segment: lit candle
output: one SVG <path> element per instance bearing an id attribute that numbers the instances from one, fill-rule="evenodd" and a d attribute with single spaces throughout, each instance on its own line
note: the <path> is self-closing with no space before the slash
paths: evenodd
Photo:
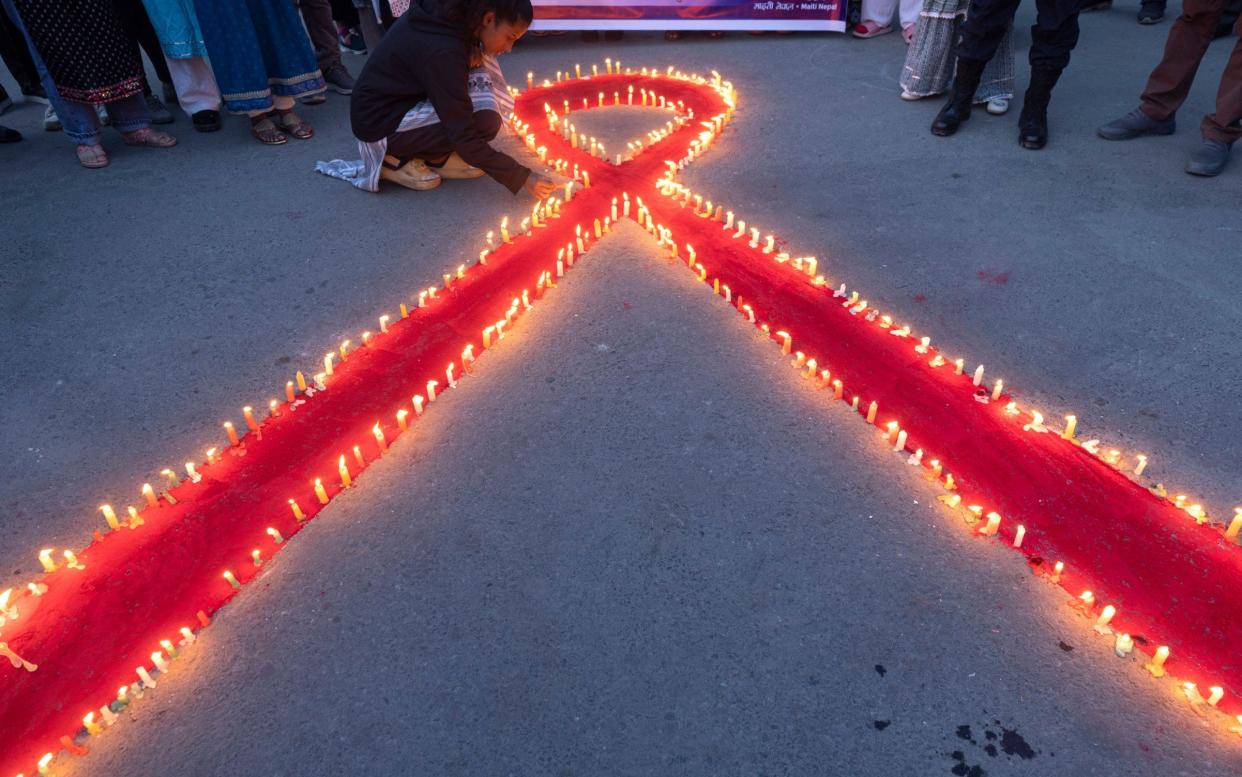
<path id="1" fill-rule="evenodd" d="M 1003 382 L 1001 379 L 997 379 L 994 384 L 993 390 L 990 398 L 995 401 L 1000 399 L 1003 389 Z"/>
<path id="2" fill-rule="evenodd" d="M 315 493 L 320 503 L 326 505 L 328 502 L 328 496 L 320 478 L 316 478 L 314 484 Z M 295 510 L 295 514 L 299 511 Z"/>
<path id="3" fill-rule="evenodd" d="M 244 418 L 248 428 L 252 431 L 258 431 L 258 425 L 253 415 L 253 408 L 250 406 L 245 406 L 243 409 Z"/>
<path id="4" fill-rule="evenodd" d="M 900 430 L 897 435 L 896 441 L 894 447 L 894 451 L 901 451 L 905 449 L 907 438 L 907 432 L 904 430 Z"/>
<path id="5" fill-rule="evenodd" d="M 182 636 L 182 639 L 179 644 L 183 646 L 188 646 L 194 643 L 196 638 L 193 632 L 187 627 L 182 627 L 178 630 Z"/>
<path id="6" fill-rule="evenodd" d="M 612 62 L 611 58 L 606 58 L 605 62 L 606 66 L 606 72 L 610 74 L 612 73 Z"/>
<path id="7" fill-rule="evenodd" d="M 39 560 L 43 568 L 44 572 L 49 573 L 56 571 L 56 565 L 52 558 L 53 548 L 47 548 L 40 551 L 38 555 Z"/>
<path id="8" fill-rule="evenodd" d="M 427 395 L 427 402 L 433 402 L 436 398 L 436 387 L 439 385 L 437 381 L 431 380 L 426 383 Z"/>
<path id="9" fill-rule="evenodd" d="M 598 218 L 594 220 L 594 232 L 596 239 L 600 239 L 602 236 L 602 226 L 600 221 Z"/>
<path id="10" fill-rule="evenodd" d="M 330 352 L 325 355 L 323 360 L 324 368 L 324 372 L 327 376 L 331 376 L 334 374 L 333 365 L 335 354 Z"/>
<path id="11" fill-rule="evenodd" d="M 1148 460 L 1147 456 L 1139 453 L 1136 457 L 1138 462 L 1134 470 L 1134 476 L 1141 476 L 1146 468 Z"/>
<path id="12" fill-rule="evenodd" d="M 131 506 L 127 506 L 127 511 L 129 516 L 128 525 L 131 530 L 136 528 L 144 523 L 143 519 L 139 515 L 137 510 Z"/>
<path id="13" fill-rule="evenodd" d="M 148 503 L 152 507 L 159 507 L 159 503 L 153 488 L 150 483 L 144 483 L 142 489 L 142 493 Z"/>
<path id="14" fill-rule="evenodd" d="M 634 89 L 632 85 L 628 87 L 627 98 L 627 105 L 633 106 L 633 93 Z"/>
<path id="15" fill-rule="evenodd" d="M 360 446 L 354 445 L 352 450 L 355 462 L 360 470 L 365 469 L 366 463 L 361 451 Z"/>
<path id="16" fill-rule="evenodd" d="M 954 374 L 959 375 L 963 374 L 964 364 L 964 359 L 958 358 L 960 359 L 955 360 L 955 369 Z"/>
<path id="17" fill-rule="evenodd" d="M 163 673 L 168 672 L 169 665 L 167 661 L 164 657 L 162 651 L 156 651 L 151 654 L 152 661 L 157 670 Z"/>
<path id="18" fill-rule="evenodd" d="M 528 89 L 533 89 L 533 72 L 527 72 L 527 79 Z"/>
<path id="19" fill-rule="evenodd" d="M 94 711 L 87 713 L 82 719 L 83 724 L 89 735 L 98 735 L 103 731 L 103 727 L 94 721 Z"/>
<path id="20" fill-rule="evenodd" d="M 1013 548 L 1021 548 L 1026 532 L 1024 525 L 1018 525 L 1013 542 Z"/>
<path id="21" fill-rule="evenodd" d="M 269 415 L 275 416 L 279 415 L 278 408 L 278 404 L 277 400 L 273 399 L 269 401 Z"/>
<path id="22" fill-rule="evenodd" d="M 230 445 L 235 446 L 239 445 L 239 439 L 233 424 L 227 421 L 223 423 Z"/>
<path id="23" fill-rule="evenodd" d="M 300 522 L 306 520 L 306 516 L 301 509 L 295 500 L 289 498 L 288 502 L 295 519 Z"/>
<path id="24" fill-rule="evenodd" d="M 1238 541 L 1241 533 L 1242 535 L 1242 507 L 1234 507 L 1235 514 L 1228 527 L 1225 533 L 1226 538 L 1231 540 Z"/>
<path id="25" fill-rule="evenodd" d="M 596 64 L 592 64 L 592 72 L 593 76 L 598 76 L 598 65 Z"/>
<path id="26" fill-rule="evenodd" d="M 68 568 L 77 569 L 81 570 L 86 568 L 77 559 L 75 554 L 70 550 L 64 550 L 63 555 L 66 560 L 66 564 Z"/>
<path id="27" fill-rule="evenodd" d="M 1088 606 L 1090 606 L 1094 603 L 1095 599 L 1093 592 L 1089 590 L 1086 590 L 1078 597 L 1081 602 Z"/>
<path id="28" fill-rule="evenodd" d="M 404 432 L 408 429 L 407 421 L 408 411 L 404 409 L 399 409 L 396 414 L 396 417 L 398 424 L 400 430 Z"/>
<path id="29" fill-rule="evenodd" d="M 955 479 L 951 473 L 945 473 L 944 488 L 947 490 L 955 490 L 956 486 Z"/>
<path id="30" fill-rule="evenodd" d="M 834 399 L 843 399 L 843 382 L 839 379 L 834 379 L 832 383 L 834 391 Z"/>
<path id="31" fill-rule="evenodd" d="M 107 726 L 111 726 L 117 721 L 118 717 L 112 711 L 109 706 L 105 705 L 100 707 L 99 710 L 104 720 L 104 722 Z"/>
<path id="32" fill-rule="evenodd" d="M 304 374 L 300 371 L 298 371 L 295 376 L 297 383 L 299 391 L 304 392 L 307 390 L 307 385 Z"/>
<path id="33" fill-rule="evenodd" d="M 381 451 L 388 451 L 388 446 L 384 433 L 378 422 L 377 422 L 371 430 Z"/>
<path id="34" fill-rule="evenodd" d="M 145 667 L 137 667 L 136 672 L 139 677 L 144 688 L 151 688 L 156 687 L 156 683 Z"/>
<path id="35" fill-rule="evenodd" d="M 974 373 L 973 381 L 973 385 L 977 386 L 981 385 L 983 379 L 984 371 L 984 365 L 979 365 Z"/>
<path id="36" fill-rule="evenodd" d="M 929 352 L 930 337 L 922 337 L 919 345 L 915 346 L 915 352 L 922 354 Z"/>
<path id="37" fill-rule="evenodd" d="M 1115 654 L 1119 657 L 1126 657 L 1133 651 L 1134 643 L 1132 638 L 1129 634 L 1123 633 L 1117 635 L 1114 647 Z"/>
<path id="38" fill-rule="evenodd" d="M 285 392 L 286 400 L 291 403 L 295 400 L 294 382 L 288 381 L 285 386 Z"/>
<path id="39" fill-rule="evenodd" d="M 878 404 L 875 400 L 869 404 L 866 416 L 866 422 L 870 424 L 875 422 L 878 409 Z M 889 424 L 890 431 L 896 427 L 897 423 L 894 421 Z"/>
<path id="40" fill-rule="evenodd" d="M 241 585 L 231 571 L 226 570 L 223 574 L 224 579 L 229 583 L 231 587 L 237 590 L 241 590 Z"/>
<path id="41" fill-rule="evenodd" d="M 580 64 L 575 64 L 575 77 L 577 78 L 581 78 L 581 69 Z"/>
<path id="42" fill-rule="evenodd" d="M 985 525 L 979 529 L 979 533 L 985 536 L 992 536 L 998 533 L 1001 517 L 997 512 L 989 512 L 987 515 L 987 521 Z"/>
<path id="43" fill-rule="evenodd" d="M 112 507 L 107 504 L 102 504 L 99 508 L 111 530 L 116 530 L 120 528 L 120 523 Z"/>
<path id="44" fill-rule="evenodd" d="M 423 412 L 424 400 L 423 396 L 415 395 L 412 400 L 416 415 L 420 416 Z"/>
<path id="45" fill-rule="evenodd" d="M 176 658 L 178 654 L 177 649 L 171 641 L 167 639 L 160 640 L 160 644 L 170 658 Z"/>
<path id="46" fill-rule="evenodd" d="M 260 551 L 258 549 L 254 549 L 251 554 L 252 562 L 255 567 L 260 567 L 263 562 Z"/>
<path id="47" fill-rule="evenodd" d="M 1053 573 L 1051 577 L 1053 583 L 1058 582 L 1064 570 L 1064 562 L 1059 561 L 1054 564 Z"/>
<path id="48" fill-rule="evenodd" d="M 1108 626 L 1115 615 L 1117 609 L 1112 605 L 1106 605 L 1101 612 L 1095 623 L 1094 630 L 1101 634 L 1109 634 L 1113 630 Z"/>
<path id="49" fill-rule="evenodd" d="M 387 315 L 381 315 L 378 320 L 380 328 L 381 333 L 385 333 L 389 330 L 387 328 L 390 317 Z"/>
<path id="50" fill-rule="evenodd" d="M 51 775 L 50 765 L 54 757 L 54 753 L 47 753 L 41 757 L 37 763 L 37 770 L 40 775 Z"/>
<path id="51" fill-rule="evenodd" d="M 930 463 L 932 471 L 933 477 L 938 479 L 941 474 L 943 466 L 938 459 L 932 459 Z"/>
<path id="52" fill-rule="evenodd" d="M 338 467 L 338 471 L 341 481 L 342 487 L 347 488 L 352 485 L 352 480 L 346 461 L 345 456 L 342 454 L 339 458 Z"/>
<path id="53" fill-rule="evenodd" d="M 401 318 L 408 318 L 409 314 L 408 308 L 405 303 L 400 303 L 399 307 Z"/>
<path id="54" fill-rule="evenodd" d="M 1155 677 L 1163 677 L 1166 673 L 1164 666 L 1169 657 L 1170 651 L 1168 647 L 1162 645 L 1157 648 L 1151 660 L 1144 668 Z"/>
<path id="55" fill-rule="evenodd" d="M 339 352 L 342 362 L 343 362 L 347 359 L 348 351 L 351 341 L 347 339 L 343 340 L 339 347 Z"/>

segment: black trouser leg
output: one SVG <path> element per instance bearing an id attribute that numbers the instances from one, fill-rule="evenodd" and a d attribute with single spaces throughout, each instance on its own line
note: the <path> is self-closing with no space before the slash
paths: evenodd
<path id="1" fill-rule="evenodd" d="M 1037 0 L 1037 21 L 1032 27 L 1032 44 L 1029 57 L 1032 69 L 1040 69 L 1061 71 L 1068 65 L 1071 53 L 1079 38 L 1079 14 L 1080 0 Z"/>
<path id="2" fill-rule="evenodd" d="M 1021 0 L 971 0 L 965 21 L 960 25 L 957 52 L 958 59 L 972 60 L 985 64 L 992 59 L 1013 19 Z"/>
<path id="3" fill-rule="evenodd" d="M 158 77 L 163 84 L 172 84 L 172 79 L 158 37 L 152 25 L 141 0 L 114 0 L 119 19 L 129 38 L 140 46 L 146 53 Z M 152 94 L 144 72 L 143 79 L 144 93 Z"/>
<path id="4" fill-rule="evenodd" d="M 8 16 L 4 8 L 0 5 L 0 55 L 24 93 L 33 91 L 40 86 L 40 79 L 25 39 L 18 28 Z"/>
<path id="5" fill-rule="evenodd" d="M 420 159 L 434 167 L 442 165 L 453 151 L 454 148 L 442 123 L 435 124 L 396 133 L 389 137 L 387 153 L 403 162 L 413 159 Z M 476 127 L 490 140 L 498 134 L 503 121 L 498 112 L 489 110 L 476 111 L 473 116 Z"/>

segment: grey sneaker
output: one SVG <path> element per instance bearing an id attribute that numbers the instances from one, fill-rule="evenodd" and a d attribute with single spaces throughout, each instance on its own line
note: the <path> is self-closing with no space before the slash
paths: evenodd
<path id="1" fill-rule="evenodd" d="M 1191 175 L 1210 177 L 1220 174 L 1227 164 L 1231 148 L 1230 145 L 1221 141 L 1207 138 L 1203 138 L 1202 143 L 1191 153 L 1184 170 Z"/>
<path id="2" fill-rule="evenodd" d="M 45 131 L 54 132 L 62 130 L 62 125 L 53 107 L 49 104 L 46 108 L 42 124 Z"/>
<path id="3" fill-rule="evenodd" d="M 1169 135 L 1174 133 L 1176 126 L 1174 116 L 1162 121 L 1149 117 L 1139 107 L 1124 116 L 1098 128 L 1098 135 L 1102 138 L 1110 140 L 1127 140 L 1146 135 Z"/>
<path id="4" fill-rule="evenodd" d="M 169 124 L 174 122 L 174 117 L 162 101 L 153 93 L 145 96 L 145 100 L 151 117 L 151 124 Z"/>
<path id="5" fill-rule="evenodd" d="M 331 67 L 324 73 L 325 80 L 330 88 L 339 93 L 345 95 L 351 95 L 354 89 L 355 83 L 353 78 L 343 65 L 338 64 Z"/>

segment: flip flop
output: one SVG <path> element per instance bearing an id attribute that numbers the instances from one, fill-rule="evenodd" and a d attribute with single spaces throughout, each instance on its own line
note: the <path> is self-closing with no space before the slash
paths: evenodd
<path id="1" fill-rule="evenodd" d="M 110 161 L 102 145 L 97 144 L 93 145 L 78 145 L 75 150 L 79 161 L 82 166 L 91 169 L 99 169 L 107 166 Z"/>
<path id="2" fill-rule="evenodd" d="M 902 31 L 904 41 L 908 44 L 912 44 L 916 30 L 916 25 L 914 24 L 903 26 Z"/>
<path id="3" fill-rule="evenodd" d="M 126 145 L 159 148 L 170 148 L 178 144 L 176 138 L 166 133 L 147 128 L 143 128 L 129 133 L 122 134 L 122 138 Z"/>
<path id="4" fill-rule="evenodd" d="M 274 121 L 277 127 L 298 139 L 308 139 L 314 136 L 314 128 L 291 110 L 286 111 L 276 110 Z"/>
<path id="5" fill-rule="evenodd" d="M 250 130 L 253 137 L 266 145 L 279 145 L 287 143 L 288 138 L 285 134 L 279 131 L 269 115 L 265 115 L 258 121 L 252 121 Z"/>

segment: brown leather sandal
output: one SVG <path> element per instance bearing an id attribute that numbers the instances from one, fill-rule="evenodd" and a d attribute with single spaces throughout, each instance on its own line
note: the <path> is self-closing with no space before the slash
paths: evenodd
<path id="1" fill-rule="evenodd" d="M 298 139 L 308 139 L 314 136 L 314 130 L 312 126 L 301 118 L 292 110 L 283 111 L 278 109 L 275 113 L 275 122 L 278 127 Z"/>
<path id="2" fill-rule="evenodd" d="M 288 137 L 278 129 L 269 115 L 251 117 L 251 135 L 262 143 L 268 145 L 279 145 L 287 143 Z"/>

